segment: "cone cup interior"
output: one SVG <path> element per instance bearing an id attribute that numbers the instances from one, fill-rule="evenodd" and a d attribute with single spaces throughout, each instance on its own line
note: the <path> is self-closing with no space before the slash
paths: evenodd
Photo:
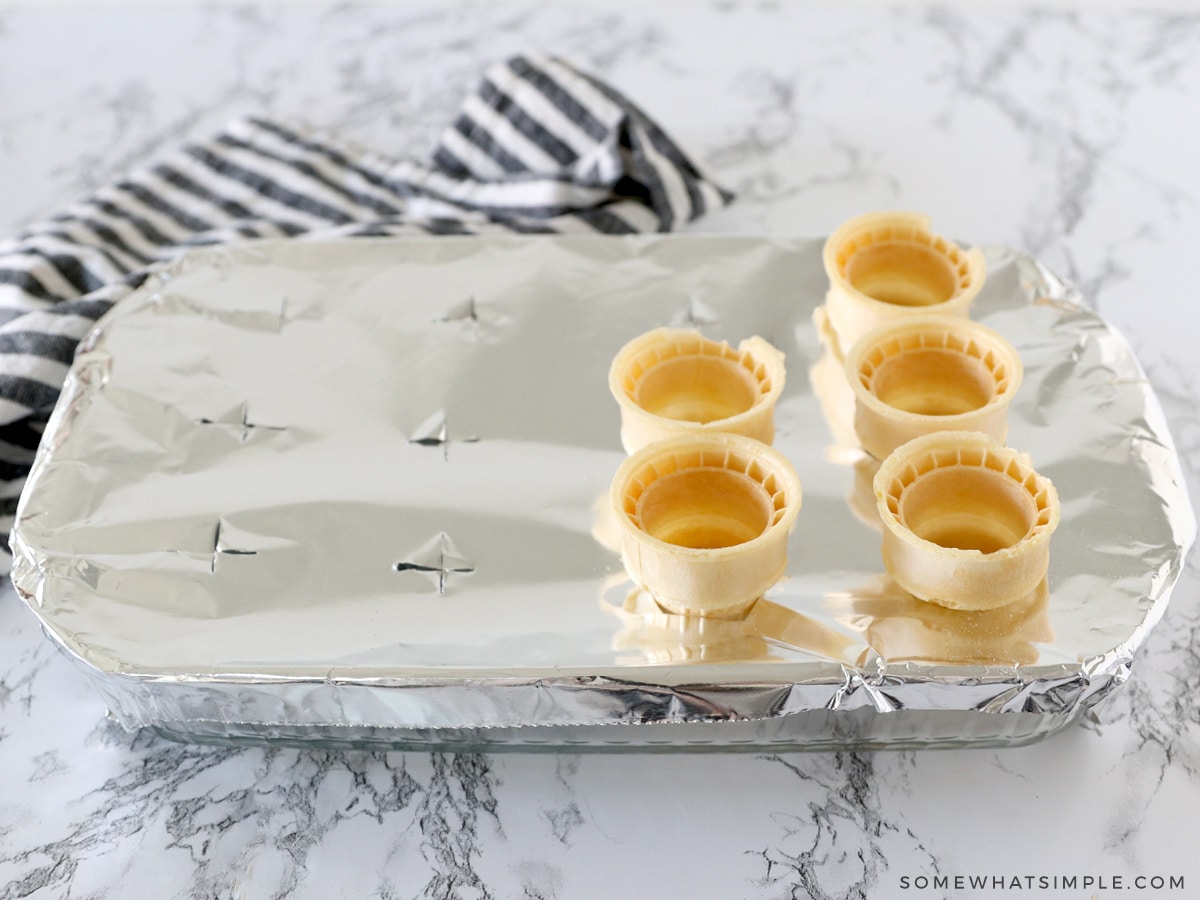
<path id="1" fill-rule="evenodd" d="M 924 316 L 890 322 L 868 333 L 853 346 L 847 360 L 847 375 L 856 398 L 855 429 L 865 450 L 881 460 L 897 447 L 921 435 L 939 431 L 980 431 L 1001 442 L 1007 437 L 1008 409 L 1023 377 L 1023 367 L 1017 350 L 998 332 L 963 318 L 950 316 Z"/>
<path id="2" fill-rule="evenodd" d="M 661 438 L 687 431 L 728 431 L 770 443 L 774 436 L 774 405 L 782 390 L 785 374 L 783 355 L 763 339 L 755 337 L 742 342 L 736 350 L 727 343 L 709 340 L 693 330 L 657 329 L 631 340 L 615 357 L 609 372 L 609 386 L 622 411 L 622 441 L 628 453 Z"/>
<path id="3" fill-rule="evenodd" d="M 800 506 L 800 483 L 791 465 L 780 453 L 759 441 L 740 435 L 717 433 L 709 435 L 681 435 L 650 444 L 627 458 L 613 480 L 611 498 L 622 533 L 622 558 L 633 580 L 671 612 L 711 615 L 747 606 L 782 576 L 786 563 L 786 543 Z"/>
<path id="4" fill-rule="evenodd" d="M 931 231 L 928 217 L 918 214 L 901 212 L 880 212 L 863 215 L 844 223 L 829 237 L 824 249 L 824 264 L 831 284 L 827 303 L 830 322 L 844 350 L 865 333 L 885 321 L 908 314 L 928 312 L 966 316 L 971 302 L 982 287 L 986 268 L 981 251 L 975 248 L 967 250 Z"/>
<path id="5" fill-rule="evenodd" d="M 874 483 L 879 512 L 884 525 L 884 562 L 889 572 L 902 587 L 921 599 L 960 609 L 986 609 L 1005 605 L 1030 592 L 1045 575 L 1049 558 L 1049 539 L 1061 516 L 1053 484 L 1035 471 L 1027 457 L 976 432 L 941 432 L 920 437 L 899 448 L 884 461 Z"/>

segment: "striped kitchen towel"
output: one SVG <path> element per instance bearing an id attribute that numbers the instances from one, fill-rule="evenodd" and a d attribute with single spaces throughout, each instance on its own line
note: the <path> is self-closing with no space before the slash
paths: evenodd
<path id="1" fill-rule="evenodd" d="M 143 282 L 151 269 L 192 246 L 257 238 L 480 233 L 487 231 L 620 234 L 670 230 L 730 201 L 731 195 L 716 185 L 659 126 L 617 91 L 559 59 L 524 55 L 491 67 L 442 137 L 429 164 L 390 159 L 358 150 L 289 125 L 258 119 L 239 120 L 208 141 L 187 146 L 33 226 L 0 248 L 0 547 L 5 548 L 20 491 L 79 340 L 115 301 Z M 0 553 L 0 573 L 11 561 Z"/>

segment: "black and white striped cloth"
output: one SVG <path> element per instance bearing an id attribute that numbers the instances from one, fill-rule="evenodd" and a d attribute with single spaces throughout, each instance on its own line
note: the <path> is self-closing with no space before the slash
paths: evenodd
<path id="1" fill-rule="evenodd" d="M 394 160 L 346 146 L 296 127 L 258 119 L 237 120 L 210 140 L 185 147 L 78 202 L 0 246 L 0 547 L 6 548 L 17 501 L 48 416 L 57 399 L 78 342 L 114 302 L 140 284 L 152 268 L 197 245 L 259 238 L 478 233 L 486 231 L 618 234 L 669 230 L 728 203 L 732 196 L 714 183 L 652 120 L 613 88 L 562 60 L 524 54 L 491 67 L 438 143 L 430 164 Z M 0 553 L 0 571 L 8 570 L 10 560 Z"/>

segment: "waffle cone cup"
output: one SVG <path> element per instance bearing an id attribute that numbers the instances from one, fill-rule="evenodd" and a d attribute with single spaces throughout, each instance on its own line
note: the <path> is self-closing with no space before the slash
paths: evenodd
<path id="1" fill-rule="evenodd" d="M 1022 381 L 1023 367 L 1017 351 L 1001 334 L 985 326 L 956 316 L 919 316 L 896 320 L 874 329 L 855 343 L 846 360 L 846 374 L 855 396 L 854 429 L 864 449 L 879 460 L 914 438 L 938 431 L 978 431 L 1003 444 L 1007 436 L 1009 407 Z"/>
<path id="2" fill-rule="evenodd" d="M 840 226 L 826 241 L 823 258 L 830 284 L 825 305 L 830 324 L 843 354 L 863 335 L 886 322 L 914 314 L 931 313 L 967 317 L 971 303 L 983 285 L 987 269 L 982 253 L 977 247 L 966 250 L 931 231 L 928 216 L 909 212 L 874 212 L 854 218 Z"/>
<path id="3" fill-rule="evenodd" d="M 661 328 L 645 333 L 626 344 L 615 357 L 609 371 L 609 387 L 621 410 L 621 440 L 629 454 L 650 443 L 678 434 L 724 432 L 744 435 L 770 445 L 774 438 L 774 406 L 784 387 L 785 371 L 783 354 L 760 337 L 747 338 L 735 349 L 727 343 L 710 340 L 693 330 Z"/>
<path id="4" fill-rule="evenodd" d="M 612 482 L 611 499 L 621 534 L 621 555 L 631 579 L 669 612 L 706 616 L 729 615 L 747 607 L 783 576 L 787 562 L 787 539 L 795 523 L 801 500 L 800 482 L 791 464 L 775 449 L 739 434 L 677 435 L 641 448 L 622 463 Z"/>
<path id="5" fill-rule="evenodd" d="M 940 432 L 917 438 L 897 449 L 885 459 L 873 482 L 883 529 L 883 561 L 892 578 L 915 597 L 947 607 L 968 610 L 993 609 L 1028 595 L 1047 574 L 1050 538 L 1060 519 L 1059 501 L 1053 484 L 1034 470 L 1028 457 L 975 432 Z"/>

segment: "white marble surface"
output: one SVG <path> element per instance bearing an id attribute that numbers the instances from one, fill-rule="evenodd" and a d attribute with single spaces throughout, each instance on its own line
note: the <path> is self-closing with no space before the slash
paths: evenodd
<path id="1" fill-rule="evenodd" d="M 741 195 L 737 203 L 696 230 L 820 236 L 852 213 L 889 206 L 925 209 L 944 232 L 1028 249 L 1083 286 L 1090 303 L 1127 333 L 1163 401 L 1197 496 L 1200 423 L 1194 259 L 1200 241 L 1200 12 L 1126 9 L 1032 11 L 975 4 L 944 7 L 747 2 L 644 4 L 625 0 L 601 3 L 189 4 L 0 5 L 0 233 L 7 234 L 189 136 L 203 136 L 239 112 L 306 120 L 389 154 L 423 155 L 486 63 L 529 48 L 564 54 L 623 88 Z M 613 897 L 1191 897 L 1200 895 L 1200 702 L 1200 577 L 1192 564 L 1124 689 L 1078 728 L 1022 749 L 824 754 L 651 756 L 374 754 L 187 747 L 106 726 L 101 702 L 47 640 L 10 590 L 0 594 L 0 897 L 538 898 Z M 1104 877 L 1087 889 L 919 890 L 902 879 L 934 874 Z M 1184 889 L 1127 889 L 1137 876 L 1184 877 Z"/>

